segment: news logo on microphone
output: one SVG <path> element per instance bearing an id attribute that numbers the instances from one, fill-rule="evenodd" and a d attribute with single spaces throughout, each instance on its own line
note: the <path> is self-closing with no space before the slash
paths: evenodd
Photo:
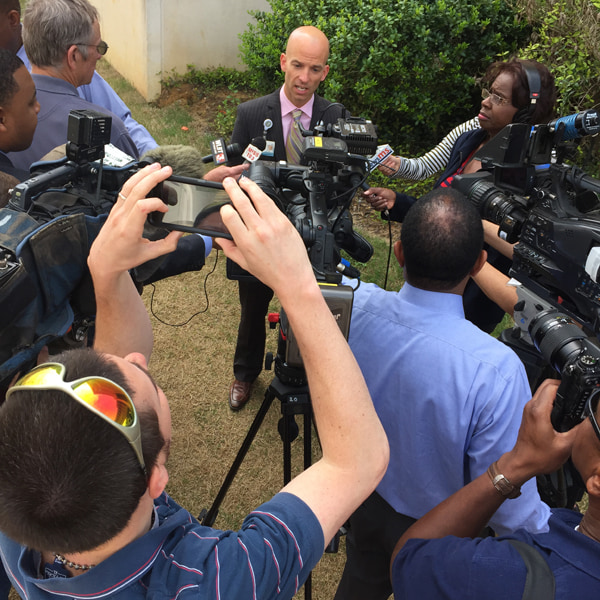
<path id="1" fill-rule="evenodd" d="M 261 156 L 263 151 L 266 147 L 266 140 L 262 137 L 255 137 L 243 152 L 242 157 L 249 162 L 252 163 L 256 162 Z"/>
<path id="2" fill-rule="evenodd" d="M 211 152 L 215 164 L 220 165 L 226 163 L 228 159 L 226 148 L 225 144 L 223 139 L 219 139 L 211 141 Z"/>

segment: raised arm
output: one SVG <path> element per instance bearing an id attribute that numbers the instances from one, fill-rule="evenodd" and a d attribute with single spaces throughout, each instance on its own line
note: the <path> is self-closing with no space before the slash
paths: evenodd
<path id="1" fill-rule="evenodd" d="M 499 231 L 499 226 L 482 218 L 482 222 L 484 230 L 484 241 L 508 258 L 512 259 L 514 251 L 514 244 L 509 243 L 499 237 L 498 233 Z"/>
<path id="2" fill-rule="evenodd" d="M 314 277 L 305 247 L 295 229 L 285 216 L 255 183 L 243 177 L 239 186 L 231 179 L 225 179 L 224 184 L 238 212 L 228 205 L 221 209 L 223 219 L 235 241 L 222 240 L 221 245 L 226 254 L 274 290 L 282 304 L 298 342 L 307 375 L 313 408 L 323 451 L 323 458 L 287 484 L 283 490 L 299 497 L 309 505 L 319 520 L 327 543 L 349 516 L 374 489 L 383 475 L 387 466 L 389 451 L 386 436 L 373 407 L 364 379 L 351 351 L 323 297 Z M 243 192 L 251 196 L 254 206 Z"/>
<path id="3" fill-rule="evenodd" d="M 148 314 L 130 275 L 129 270 L 149 260 L 175 250 L 180 233 L 172 232 L 166 238 L 152 242 L 142 237 L 144 224 L 149 213 L 158 210 L 165 211 L 167 207 L 159 198 L 145 198 L 156 185 L 171 175 L 172 171 L 170 167 L 161 168 L 158 163 L 153 163 L 134 175 L 125 183 L 107 220 L 91 247 L 88 264 L 94 283 L 96 302 L 96 330 L 94 346 L 98 350 L 120 356 L 125 356 L 132 352 L 141 352 L 149 360 L 153 339 Z"/>
<path id="4" fill-rule="evenodd" d="M 407 158 L 399 156 L 393 156 L 388 158 L 379 168 L 382 172 L 390 177 L 412 180 L 422 180 L 427 178 L 443 169 L 447 164 L 453 147 L 457 139 L 465 132 L 479 127 L 479 122 L 477 118 L 472 119 L 463 123 L 456 127 L 447 134 L 438 145 L 424 155 L 414 158 Z"/>
<path id="5" fill-rule="evenodd" d="M 514 307 L 518 301 L 517 288 L 509 284 L 510 278 L 503 273 L 487 262 L 486 262 L 478 273 L 472 277 L 473 280 L 485 295 L 512 317 L 514 316 Z"/>

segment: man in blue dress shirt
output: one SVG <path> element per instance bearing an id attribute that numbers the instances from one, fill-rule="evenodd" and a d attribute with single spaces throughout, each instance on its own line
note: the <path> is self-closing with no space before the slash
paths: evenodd
<path id="1" fill-rule="evenodd" d="M 110 142 L 134 160 L 139 157 L 139 152 L 122 120 L 105 108 L 82 99 L 77 92 L 77 87 L 91 82 L 97 62 L 108 48 L 101 36 L 97 10 L 86 0 L 31 0 L 27 5 L 23 19 L 23 39 L 25 50 L 32 66 L 32 74 L 41 108 L 38 118 L 38 124 L 31 147 L 21 152 L 11 154 L 10 158 L 16 167 L 28 169 L 31 164 L 41 159 L 49 152 L 67 141 L 68 118 L 70 111 L 88 109 L 104 113 L 112 118 Z"/>
<path id="2" fill-rule="evenodd" d="M 408 213 L 394 251 L 407 280 L 399 292 L 385 291 L 373 284 L 362 283 L 355 294 L 349 338 L 349 342 L 363 372 L 379 416 L 389 438 L 391 454 L 389 467 L 376 492 L 351 516 L 346 544 L 347 562 L 336 596 L 337 600 L 353 598 L 387 599 L 392 592 L 389 572 L 390 556 L 399 537 L 416 519 L 485 471 L 490 463 L 515 443 L 524 405 L 531 395 L 524 367 L 513 351 L 465 319 L 461 295 L 469 278 L 478 272 L 486 260 L 481 220 L 475 208 L 456 190 L 439 188 L 418 200 Z M 498 510 L 489 524 L 499 534 L 525 527 L 534 532 L 545 530 L 550 508 L 541 501 L 533 480 L 524 487 L 521 497 Z"/>

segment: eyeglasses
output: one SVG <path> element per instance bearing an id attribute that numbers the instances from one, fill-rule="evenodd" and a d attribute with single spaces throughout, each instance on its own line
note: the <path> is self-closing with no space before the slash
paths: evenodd
<path id="1" fill-rule="evenodd" d="M 508 100 L 489 90 L 485 88 L 482 88 L 481 95 L 483 99 L 491 98 L 490 99 L 492 103 L 499 106 L 505 104 L 511 104 L 511 101 Z"/>
<path id="2" fill-rule="evenodd" d="M 600 427 L 596 418 L 595 414 L 598 407 L 598 403 L 600 399 L 600 390 L 596 390 L 588 398 L 584 412 L 584 416 L 590 418 L 594 432 L 600 441 Z"/>
<path id="3" fill-rule="evenodd" d="M 106 42 L 102 40 L 99 44 L 95 45 L 96 44 L 74 43 L 70 45 L 73 45 L 90 47 L 94 47 L 100 55 L 104 56 L 107 52 L 109 48 L 109 47 Z"/>
<path id="4" fill-rule="evenodd" d="M 62 391 L 112 425 L 125 436 L 129 443 L 133 447 L 140 465 L 146 476 L 146 471 L 141 444 L 141 432 L 136 410 L 131 398 L 125 390 L 110 380 L 100 377 L 86 377 L 67 383 L 64 378 L 65 368 L 61 363 L 45 363 L 36 367 L 17 381 L 6 393 L 6 400 L 15 392 L 25 388 L 40 390 L 57 390 Z"/>

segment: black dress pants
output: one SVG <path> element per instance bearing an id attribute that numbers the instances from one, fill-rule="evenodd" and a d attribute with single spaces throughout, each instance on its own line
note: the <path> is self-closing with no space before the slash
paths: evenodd
<path id="1" fill-rule="evenodd" d="M 241 308 L 241 314 L 234 360 L 234 378 L 240 381 L 252 382 L 257 378 L 263 368 L 263 363 L 265 350 L 266 330 L 265 320 L 270 302 L 274 294 L 272 290 L 256 279 L 249 279 L 245 280 L 239 279 L 239 296 Z"/>
<path id="2" fill-rule="evenodd" d="M 392 593 L 392 587 L 390 579 L 390 564 L 392 553 L 401 535 L 417 520 L 397 512 L 375 491 L 349 518 L 346 542 L 347 561 L 334 600 L 387 600 Z"/>

